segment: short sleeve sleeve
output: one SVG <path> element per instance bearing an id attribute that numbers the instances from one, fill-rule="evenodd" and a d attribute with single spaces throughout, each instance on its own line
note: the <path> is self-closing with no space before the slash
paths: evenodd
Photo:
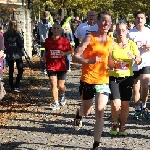
<path id="1" fill-rule="evenodd" d="M 74 34 L 76 38 L 79 38 L 80 37 L 79 32 L 79 28 L 78 26 Z"/>
<path id="2" fill-rule="evenodd" d="M 66 37 L 66 49 L 67 51 L 71 51 L 72 48 L 68 39 Z"/>
<path id="3" fill-rule="evenodd" d="M 80 24 L 77 28 L 74 34 L 76 38 L 81 39 L 82 39 L 82 24 Z"/>

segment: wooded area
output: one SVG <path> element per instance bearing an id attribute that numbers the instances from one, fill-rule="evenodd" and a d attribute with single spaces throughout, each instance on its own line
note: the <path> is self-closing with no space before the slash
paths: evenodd
<path id="1" fill-rule="evenodd" d="M 146 12 L 148 16 L 150 13 L 150 2 L 149 4 L 148 0 L 83 0 L 48 0 L 50 1 L 42 0 L 33 0 L 33 16 L 36 16 L 38 19 L 39 13 L 42 15 L 42 13 L 45 9 L 46 4 L 48 6 L 49 6 L 51 13 L 54 15 L 58 14 L 58 10 L 61 8 L 64 8 L 64 12 L 66 16 L 68 10 L 70 13 L 70 15 L 76 15 L 80 16 L 85 17 L 88 10 L 94 10 L 97 12 L 101 11 L 102 10 L 108 10 L 112 13 L 114 18 L 118 18 L 122 17 L 125 18 L 129 15 L 127 14 L 132 14 L 140 10 Z M 0 11 L 0 15 L 4 20 L 9 17 L 12 12 L 14 8 L 21 7 L 19 6 L 18 6 L 10 4 L 0 4 L 1 9 Z M 26 7 L 27 5 L 28 1 L 26 0 Z"/>

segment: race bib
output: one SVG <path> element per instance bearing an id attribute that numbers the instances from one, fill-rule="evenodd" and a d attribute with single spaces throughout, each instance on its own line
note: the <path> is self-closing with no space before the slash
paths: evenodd
<path id="1" fill-rule="evenodd" d="M 107 92 L 105 93 L 111 93 L 110 88 L 109 90 L 109 85 L 107 84 L 102 84 L 100 85 L 95 85 L 95 88 L 96 92 L 103 93 Z"/>
<path id="2" fill-rule="evenodd" d="M 144 47 L 147 43 L 147 41 L 136 41 L 136 43 L 139 48 L 143 48 L 143 45 Z"/>
<path id="3" fill-rule="evenodd" d="M 129 62 L 125 62 L 119 61 L 120 62 L 116 62 L 115 67 L 115 69 L 120 70 L 128 70 L 129 68 Z"/>
<path id="4" fill-rule="evenodd" d="M 61 51 L 59 50 L 50 50 L 50 54 L 51 58 L 61 58 Z"/>

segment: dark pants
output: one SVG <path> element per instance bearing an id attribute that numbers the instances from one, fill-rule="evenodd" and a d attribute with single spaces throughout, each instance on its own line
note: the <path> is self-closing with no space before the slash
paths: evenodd
<path id="1" fill-rule="evenodd" d="M 71 42 L 75 41 L 74 40 L 72 32 L 68 33 L 65 33 L 65 37 Z M 67 70 L 70 70 L 70 60 L 71 54 L 67 55 Z"/>
<path id="2" fill-rule="evenodd" d="M 74 40 L 72 32 L 68 33 L 65 33 L 65 37 L 69 39 L 68 40 L 71 42 L 74 41 Z"/>
<path id="3" fill-rule="evenodd" d="M 46 64 L 41 61 L 40 60 L 41 70 L 43 72 L 44 72 L 46 68 Z M 41 59 L 43 57 L 45 50 L 41 50 Z"/>
<path id="4" fill-rule="evenodd" d="M 20 86 L 20 80 L 22 79 L 23 69 L 23 63 L 22 59 L 18 59 L 16 60 L 8 60 L 9 74 L 9 84 L 11 88 L 12 89 L 21 87 Z M 13 80 L 14 66 L 14 62 L 16 62 L 16 65 L 18 72 L 16 79 L 16 82 L 14 86 Z"/>
<path id="5" fill-rule="evenodd" d="M 40 60 L 41 71 L 44 72 L 46 68 L 46 64 L 41 61 Z M 41 59 L 43 57 L 45 50 L 41 50 Z M 41 48 L 44 48 L 44 42 L 41 42 Z"/>
<path id="6" fill-rule="evenodd" d="M 70 60 L 71 54 L 69 54 L 68 56 L 67 54 L 66 60 L 67 70 L 70 70 Z"/>
<path id="7" fill-rule="evenodd" d="M 110 100 L 121 99 L 121 101 L 130 101 L 131 97 L 132 97 L 132 93 L 133 83 L 134 79 L 133 76 L 125 77 L 116 77 L 110 76 L 109 79 L 109 84 L 111 92 L 110 97 L 109 95 Z"/>

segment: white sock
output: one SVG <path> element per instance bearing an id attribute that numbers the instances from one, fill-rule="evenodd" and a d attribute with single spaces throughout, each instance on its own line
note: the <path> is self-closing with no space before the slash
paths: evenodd
<path id="1" fill-rule="evenodd" d="M 146 103 L 142 103 L 142 109 L 146 108 Z"/>
<path id="2" fill-rule="evenodd" d="M 59 104 L 59 102 L 57 101 L 53 102 L 56 103 L 58 106 Z"/>
<path id="3" fill-rule="evenodd" d="M 136 105 L 135 110 L 141 110 L 141 106 L 137 106 Z"/>

